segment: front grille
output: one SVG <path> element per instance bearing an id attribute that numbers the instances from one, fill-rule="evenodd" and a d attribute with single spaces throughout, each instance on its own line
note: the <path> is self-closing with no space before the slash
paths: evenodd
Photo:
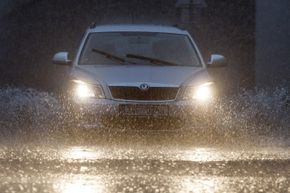
<path id="1" fill-rule="evenodd" d="M 113 87 L 109 87 L 113 98 L 115 99 L 128 100 L 135 100 L 152 101 L 173 100 L 176 98 L 179 88 L 171 87 L 153 87 L 146 91 L 141 90 L 137 87 L 129 87 L 111 86 Z"/>

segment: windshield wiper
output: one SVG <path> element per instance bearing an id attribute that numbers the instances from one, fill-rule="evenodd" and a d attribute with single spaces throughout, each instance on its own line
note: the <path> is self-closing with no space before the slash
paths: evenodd
<path id="1" fill-rule="evenodd" d="M 172 62 L 169 62 L 164 60 L 153 58 L 145 56 L 138 55 L 132 54 L 127 54 L 126 57 L 130 58 L 141 59 L 139 60 L 144 60 L 148 61 L 153 64 L 159 64 L 168 65 L 177 66 L 179 65 Z"/>
<path id="2" fill-rule="evenodd" d="M 129 64 L 134 64 L 134 62 L 127 61 L 127 60 L 123 58 L 112 54 L 95 48 L 93 48 L 92 51 L 100 54 L 105 56 L 106 58 L 111 59 L 117 61 L 122 64 L 131 63 Z"/>

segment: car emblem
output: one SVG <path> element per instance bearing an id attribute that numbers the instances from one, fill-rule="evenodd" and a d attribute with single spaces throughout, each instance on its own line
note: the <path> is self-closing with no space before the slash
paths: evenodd
<path id="1" fill-rule="evenodd" d="M 150 86 L 148 84 L 144 83 L 145 84 L 141 84 L 139 88 L 141 91 L 145 92 L 149 90 L 150 88 Z"/>

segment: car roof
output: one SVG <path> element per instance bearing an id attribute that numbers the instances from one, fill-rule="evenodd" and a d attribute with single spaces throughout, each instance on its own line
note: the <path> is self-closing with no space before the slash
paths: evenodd
<path id="1" fill-rule="evenodd" d="M 179 28 L 171 26 L 153 25 L 139 25 L 125 24 L 123 25 L 106 25 L 96 26 L 89 29 L 89 32 L 151 32 L 164 33 L 181 34 L 186 35 L 189 33 L 185 30 L 183 30 Z"/>

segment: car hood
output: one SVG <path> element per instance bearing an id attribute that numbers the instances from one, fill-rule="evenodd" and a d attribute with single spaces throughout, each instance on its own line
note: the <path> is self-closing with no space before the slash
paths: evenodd
<path id="1" fill-rule="evenodd" d="M 147 83 L 151 86 L 163 86 L 178 87 L 187 82 L 192 82 L 193 79 L 197 81 L 193 82 L 205 81 L 209 81 L 209 76 L 206 69 L 202 68 L 179 66 L 138 66 L 134 65 L 118 66 L 104 66 L 86 65 L 78 66 L 73 69 L 72 75 L 75 78 L 83 80 L 92 83 L 98 83 L 105 84 L 109 86 L 138 86 L 143 83 Z"/>

